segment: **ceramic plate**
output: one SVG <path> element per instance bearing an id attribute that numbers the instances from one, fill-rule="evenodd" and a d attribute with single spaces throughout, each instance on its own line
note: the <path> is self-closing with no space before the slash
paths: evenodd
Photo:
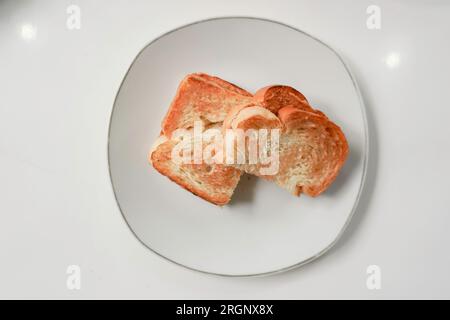
<path id="1" fill-rule="evenodd" d="M 173 262 L 198 271 L 231 276 L 258 275 L 282 271 L 311 261 L 332 247 L 343 232 L 355 210 L 364 180 L 367 155 L 367 130 L 364 108 L 356 83 L 338 54 L 328 46 L 306 33 L 276 22 L 251 18 L 220 18 L 190 24 L 167 33 L 149 43 L 137 56 L 130 66 L 117 95 L 111 118 L 108 150 L 111 179 L 117 202 L 126 222 L 136 237 L 152 251 Z M 272 183 L 248 176 L 242 178 L 229 205 L 219 208 L 191 194 L 154 170 L 147 162 L 147 153 L 160 131 L 160 125 L 180 81 L 185 75 L 193 72 L 204 72 L 221 77 L 252 92 L 268 84 L 286 84 L 298 88 L 308 99 L 314 107 L 323 111 L 342 128 L 349 142 L 350 154 L 345 166 L 332 186 L 317 199 L 306 196 L 295 197 Z"/>

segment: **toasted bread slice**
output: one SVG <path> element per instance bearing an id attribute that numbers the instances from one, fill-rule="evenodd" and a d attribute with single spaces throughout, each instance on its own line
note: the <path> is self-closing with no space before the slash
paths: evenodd
<path id="1" fill-rule="evenodd" d="M 155 143 L 155 145 L 149 155 L 149 161 L 157 171 L 166 176 L 173 181 L 194 194 L 214 204 L 222 206 L 228 203 L 239 181 L 241 175 L 241 171 L 235 168 L 219 164 L 210 164 L 178 163 L 172 159 L 172 152 L 176 145 L 180 141 L 173 139 L 168 139 L 164 136 L 160 136 Z"/>
<path id="2" fill-rule="evenodd" d="M 234 107 L 249 104 L 252 100 L 252 95 L 246 91 L 220 78 L 201 73 L 187 75 L 179 85 L 176 95 L 162 124 L 162 131 L 149 154 L 149 161 L 156 170 L 192 193 L 216 205 L 223 205 L 229 202 L 233 192 L 240 178 L 242 172 L 235 168 L 219 164 L 200 164 L 178 163 L 171 158 L 172 151 L 179 141 L 171 138 L 175 130 L 183 128 L 191 131 L 195 121 L 201 121 L 205 127 L 220 127 L 228 112 Z"/>
<path id="3" fill-rule="evenodd" d="M 271 86 L 267 86 L 260 89 L 255 93 L 254 98 L 254 102 L 259 105 L 271 111 L 272 113 L 277 114 L 280 109 L 284 107 L 293 107 L 298 109 L 315 113 L 319 115 L 326 116 L 321 111 L 313 109 L 303 94 L 294 88 L 289 86 L 283 85 L 273 85 Z"/>
<path id="4" fill-rule="evenodd" d="M 259 106 L 254 106 L 246 108 L 235 109 L 224 122 L 224 129 L 241 129 L 245 130 L 258 128 L 277 129 L 282 130 L 279 139 L 279 164 L 278 171 L 273 175 L 261 175 L 262 163 L 252 164 L 247 163 L 234 166 L 244 171 L 273 181 L 293 194 L 298 195 L 302 192 L 311 196 L 317 196 L 327 189 L 329 185 L 333 182 L 344 163 L 348 153 L 348 146 L 345 136 L 339 127 L 322 115 L 291 106 L 284 107 L 277 109 L 278 117 L 267 109 Z"/>
<path id="5" fill-rule="evenodd" d="M 188 74 L 181 82 L 176 94 L 162 123 L 162 131 L 165 136 L 170 137 L 174 130 L 181 128 L 188 128 L 193 127 L 194 122 L 200 120 L 206 125 L 223 121 L 230 110 L 236 106 L 245 106 L 253 101 L 253 96 L 248 92 L 222 79 L 202 73 Z"/>

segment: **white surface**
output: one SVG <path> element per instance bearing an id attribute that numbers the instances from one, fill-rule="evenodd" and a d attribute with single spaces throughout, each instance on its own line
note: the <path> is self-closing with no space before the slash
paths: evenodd
<path id="1" fill-rule="evenodd" d="M 448 87 L 450 70 L 449 19 L 450 8 L 446 1 L 378 1 L 382 14 L 382 29 L 368 31 L 366 9 L 372 1 L 353 1 L 290 1 L 280 5 L 278 1 L 226 1 L 221 4 L 208 1 L 172 1 L 139 3 L 96 1 L 77 1 L 82 11 L 82 29 L 70 31 L 66 28 L 66 8 L 71 2 L 35 2 L 3 1 L 0 5 L 0 83 L 1 91 L 0 114 L 1 211 L 0 236 L 0 297 L 121 298 L 388 298 L 425 297 L 450 298 L 449 254 L 450 198 L 447 194 L 450 169 Z M 334 47 L 345 57 L 356 76 L 366 102 L 371 133 L 371 145 L 368 178 L 361 204 L 349 230 L 334 249 L 314 263 L 287 273 L 264 278 L 234 279 L 203 275 L 178 267 L 152 254 L 135 239 L 125 224 L 116 206 L 108 178 L 106 145 L 108 121 L 114 98 L 121 80 L 135 54 L 150 40 L 170 29 L 201 19 L 225 15 L 244 15 L 264 17 L 290 24 L 315 36 Z M 82 268 L 82 289 L 70 292 L 66 287 L 66 267 L 76 263 Z M 366 267 L 372 264 L 379 265 L 382 271 L 382 290 L 369 291 L 366 287 Z"/>
<path id="2" fill-rule="evenodd" d="M 127 74 L 118 94 L 112 117 L 109 142 L 110 168 L 116 196 L 125 218 L 133 231 L 146 246 L 173 261 L 196 270 L 223 275 L 251 275 L 275 272 L 313 259 L 332 246 L 343 230 L 353 212 L 360 192 L 367 149 L 364 113 L 359 93 L 343 62 L 329 47 L 305 34 L 280 24 L 264 20 L 237 18 L 204 21 L 184 27 L 158 39 L 141 52 Z M 349 158 L 333 185 L 319 200 L 304 196 L 298 199 L 276 185 L 254 177 L 244 176 L 230 204 L 221 208 L 201 200 L 178 186 L 149 166 L 148 152 L 161 131 L 161 122 L 182 78 L 196 70 L 219 76 L 253 92 L 269 84 L 281 83 L 299 87 L 314 107 L 319 108 L 340 125 L 346 135 L 350 148 Z"/>

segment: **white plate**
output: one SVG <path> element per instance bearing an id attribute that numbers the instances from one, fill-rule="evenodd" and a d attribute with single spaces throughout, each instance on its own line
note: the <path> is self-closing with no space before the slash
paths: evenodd
<path id="1" fill-rule="evenodd" d="M 355 210 L 364 180 L 367 155 L 367 130 L 364 108 L 355 82 L 340 57 L 328 46 L 303 32 L 276 22 L 251 18 L 220 18 L 195 23 L 172 31 L 151 42 L 137 56 L 125 77 L 116 98 L 111 118 L 108 150 L 111 179 L 118 204 L 127 223 L 138 239 L 151 250 L 171 261 L 192 269 L 215 274 L 239 276 L 264 274 L 281 271 L 309 262 L 329 249 L 341 235 Z M 315 199 L 305 196 L 295 197 L 271 183 L 253 177 L 243 176 L 230 205 L 220 208 L 212 205 L 186 191 L 155 171 L 147 162 L 147 154 L 160 129 L 161 121 L 181 79 L 190 72 L 204 72 L 221 77 L 253 92 L 259 88 L 271 84 L 285 84 L 294 86 L 307 96 L 313 106 L 323 111 L 341 127 L 348 138 L 350 154 L 345 166 L 335 182 L 327 192 Z"/>

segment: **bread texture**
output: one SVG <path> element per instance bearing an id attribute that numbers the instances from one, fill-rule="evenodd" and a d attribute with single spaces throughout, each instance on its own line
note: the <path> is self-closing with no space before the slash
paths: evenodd
<path id="1" fill-rule="evenodd" d="M 181 82 L 178 88 L 175 96 L 162 123 L 162 133 L 168 137 L 177 129 L 182 128 L 188 128 L 192 127 L 195 121 L 201 121 L 206 125 L 223 121 L 228 113 L 233 107 L 246 105 L 253 102 L 253 96 L 248 92 L 240 88 L 233 84 L 219 78 L 202 73 L 194 73 L 186 76 Z"/>
<path id="2" fill-rule="evenodd" d="M 184 188 L 196 195 L 214 204 L 222 206 L 228 203 L 239 181 L 242 172 L 238 169 L 220 164 L 208 164 L 180 163 L 172 160 L 172 151 L 179 142 L 172 134 L 178 129 L 185 129 L 191 132 L 195 121 L 201 121 L 204 127 L 215 128 L 222 128 L 222 122 L 230 110 L 237 106 L 243 106 L 252 102 L 253 96 L 248 92 L 222 79 L 202 73 L 189 74 L 181 81 L 175 96 L 163 121 L 161 134 L 150 151 L 148 160 L 156 170 Z"/>
<path id="3" fill-rule="evenodd" d="M 228 203 L 240 179 L 241 171 L 232 167 L 219 164 L 209 164 L 203 163 L 199 164 L 189 163 L 178 163 L 172 159 L 172 152 L 179 141 L 174 139 L 168 139 L 163 136 L 157 139 L 157 144 L 149 154 L 149 161 L 156 170 L 187 190 L 200 197 L 214 204 L 222 206 Z"/>
<path id="4" fill-rule="evenodd" d="M 224 122 L 224 129 L 241 129 L 245 130 L 263 128 L 281 130 L 278 149 L 279 153 L 279 167 L 275 175 L 261 175 L 262 164 L 258 163 L 254 164 L 249 163 L 233 165 L 237 168 L 251 174 L 273 181 L 296 196 L 302 193 L 315 197 L 324 192 L 335 179 L 344 163 L 348 153 L 348 145 L 345 137 L 341 129 L 327 118 L 318 113 L 295 106 L 290 105 L 280 108 L 271 108 L 278 113 L 278 116 L 262 106 L 254 106 L 246 108 L 235 108 Z"/>
<path id="5" fill-rule="evenodd" d="M 347 141 L 341 129 L 322 112 L 313 108 L 303 94 L 294 88 L 283 85 L 267 86 L 257 91 L 254 95 L 222 79 L 202 73 L 194 73 L 186 76 L 180 83 L 174 98 L 161 125 L 161 133 L 150 150 L 148 160 L 156 170 L 187 190 L 200 197 L 216 205 L 222 206 L 229 202 L 243 172 L 255 175 L 274 182 L 295 195 L 303 193 L 314 197 L 325 191 L 335 179 L 344 164 L 349 150 Z M 200 163 L 179 161 L 173 157 L 178 154 L 180 142 L 186 143 L 185 138 L 180 138 L 177 129 L 182 129 L 193 137 L 194 126 L 198 120 L 204 129 L 218 129 L 220 137 L 227 138 L 226 130 L 231 129 L 235 134 L 245 132 L 244 145 L 256 136 L 260 138 L 261 129 L 277 129 L 276 138 L 267 134 L 265 143 L 256 145 L 258 155 L 276 154 L 276 171 L 269 173 L 266 169 L 269 163 L 246 161 L 238 162 L 209 163 L 202 160 Z M 250 159 L 250 149 L 238 150 L 237 143 L 233 147 L 233 156 Z M 189 138 L 187 142 L 190 147 L 188 153 L 192 155 L 195 139 Z M 203 155 L 208 145 L 203 144 L 200 149 Z M 230 150 L 223 150 L 227 157 Z"/>
<path id="6" fill-rule="evenodd" d="M 304 95 L 300 92 L 294 88 L 289 86 L 283 85 L 273 85 L 271 86 L 267 86 L 260 89 L 256 92 L 254 96 L 254 100 L 255 104 L 259 105 L 271 111 L 272 113 L 277 114 L 280 109 L 284 107 L 293 107 L 302 110 L 311 112 L 326 117 L 324 113 L 318 110 L 313 109 Z"/>

